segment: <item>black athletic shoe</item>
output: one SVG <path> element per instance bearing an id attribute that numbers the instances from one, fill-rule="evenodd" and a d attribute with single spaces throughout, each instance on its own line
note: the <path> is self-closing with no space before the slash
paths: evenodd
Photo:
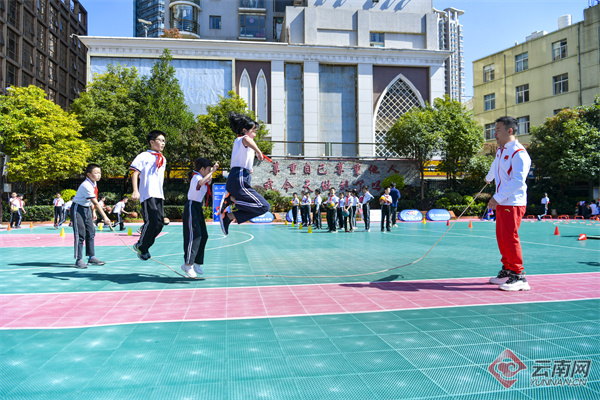
<path id="1" fill-rule="evenodd" d="M 105 262 L 100 260 L 94 256 L 88 260 L 88 265 L 92 264 L 93 265 L 103 265 L 107 264 Z"/>
<path id="2" fill-rule="evenodd" d="M 503 268 L 504 269 L 501 269 L 496 277 L 492 277 L 489 279 L 489 283 L 498 285 L 503 284 L 508 280 L 511 275 L 511 271 L 507 269 Z"/>
<path id="3" fill-rule="evenodd" d="M 145 261 L 151 258 L 150 253 L 142 253 L 139 247 L 138 243 L 136 243 L 135 245 L 134 243 L 133 249 L 136 251 L 137 255 L 140 260 Z"/>
<path id="4" fill-rule="evenodd" d="M 84 269 L 88 268 L 85 262 L 81 259 L 77 259 L 75 264 L 76 268 L 80 269 Z"/>
<path id="5" fill-rule="evenodd" d="M 229 225 L 230 225 L 232 221 L 228 216 L 226 212 L 221 213 L 221 217 L 220 221 L 222 230 L 225 236 L 226 235 L 227 237 L 228 233 Z"/>

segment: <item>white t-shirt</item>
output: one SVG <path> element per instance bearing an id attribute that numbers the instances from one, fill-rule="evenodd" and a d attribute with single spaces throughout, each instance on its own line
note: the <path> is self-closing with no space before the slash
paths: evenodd
<path id="1" fill-rule="evenodd" d="M 116 214 L 120 214 L 124 208 L 125 207 L 125 203 L 123 201 L 119 201 L 114 207 L 113 206 L 112 213 Z"/>
<path id="2" fill-rule="evenodd" d="M 207 192 L 207 188 L 206 184 L 202 185 L 199 190 L 196 189 L 197 185 L 204 177 L 198 172 L 194 171 L 193 176 L 191 180 L 187 196 L 188 200 L 196 201 L 202 203 L 203 199 Z"/>
<path id="3" fill-rule="evenodd" d="M 74 201 L 70 200 L 64 204 L 63 209 L 66 210 L 70 210 L 71 207 L 73 202 Z"/>
<path id="4" fill-rule="evenodd" d="M 338 207 L 342 207 L 345 206 L 346 201 L 346 197 L 339 197 L 338 200 Z"/>
<path id="5" fill-rule="evenodd" d="M 590 204 L 591 215 L 599 215 L 600 211 L 600 210 L 597 204 L 591 203 L 593 204 Z"/>
<path id="6" fill-rule="evenodd" d="M 332 204 L 338 205 L 339 200 L 340 200 L 337 196 L 333 195 L 334 196 L 329 196 L 326 202 L 327 205 Z"/>
<path id="7" fill-rule="evenodd" d="M 322 199 L 320 195 L 315 195 L 315 197 L 313 201 L 313 204 L 318 205 L 320 205 L 322 203 Z"/>
<path id="8" fill-rule="evenodd" d="M 364 193 L 363 196 L 362 204 L 364 205 L 369 203 L 374 197 L 374 196 L 369 193 L 368 191 Z"/>
<path id="9" fill-rule="evenodd" d="M 231 168 L 238 167 L 245 169 L 249 171 L 252 170 L 253 163 L 255 155 L 255 151 L 251 148 L 245 146 L 243 142 L 243 138 L 248 136 L 238 136 L 234 141 L 232 152 L 231 161 Z"/>
<path id="10" fill-rule="evenodd" d="M 53 201 L 53 205 L 56 207 L 62 207 L 64 205 L 64 201 L 61 196 L 61 198 L 55 198 Z"/>
<path id="11" fill-rule="evenodd" d="M 83 206 L 87 207 L 91 206 L 91 199 L 96 198 L 96 194 L 97 186 L 95 182 L 92 182 L 88 177 L 79 187 L 73 200 L 73 203 Z"/>
<path id="12" fill-rule="evenodd" d="M 541 199 L 541 204 L 545 204 L 544 205 L 549 203 L 549 198 L 547 197 L 545 197 Z"/>
<path id="13" fill-rule="evenodd" d="M 161 153 L 150 150 L 139 154 L 131 164 L 130 168 L 140 172 L 139 190 L 140 196 L 140 202 L 143 202 L 149 198 L 155 198 L 164 199 L 163 186 L 166 165 L 167 161 Z M 160 157 L 154 154 L 160 154 L 164 161 L 161 167 L 157 167 L 157 163 Z"/>

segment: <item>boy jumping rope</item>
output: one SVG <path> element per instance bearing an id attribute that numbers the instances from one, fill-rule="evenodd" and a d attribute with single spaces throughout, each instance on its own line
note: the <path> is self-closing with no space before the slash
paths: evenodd
<path id="1" fill-rule="evenodd" d="M 224 234 L 228 234 L 229 226 L 233 220 L 240 224 L 269 211 L 270 207 L 268 202 L 251 187 L 251 177 L 253 162 L 255 155 L 261 161 L 265 158 L 254 140 L 258 127 L 258 123 L 246 116 L 232 112 L 229 116 L 230 127 L 237 137 L 234 141 L 231 160 L 231 169 L 226 182 L 226 195 L 219 209 L 221 227 Z M 227 213 L 225 209 L 232 204 L 236 205 L 237 211 Z"/>
<path id="2" fill-rule="evenodd" d="M 219 167 L 218 163 L 212 164 L 207 158 L 197 158 L 194 163 L 194 171 L 190 171 L 190 184 L 187 196 L 188 200 L 185 205 L 183 216 L 184 258 L 184 263 L 181 267 L 188 277 L 194 278 L 199 274 L 203 273 L 201 266 L 203 265 L 205 248 L 208 238 L 208 234 L 204 217 L 202 203 L 207 192 L 209 192 L 209 185 L 213 174 Z"/>
<path id="3" fill-rule="evenodd" d="M 86 178 L 79 187 L 73 200 L 71 208 L 71 218 L 74 232 L 75 264 L 76 268 L 83 269 L 87 268 L 87 265 L 104 265 L 106 263 L 95 257 L 95 249 L 94 245 L 95 231 L 93 220 L 91 206 L 95 207 L 103 218 L 105 224 L 109 225 L 110 221 L 99 204 L 97 198 L 98 190 L 97 183 L 101 178 L 101 168 L 96 164 L 89 164 L 86 169 Z M 87 264 L 83 261 L 83 246 L 84 240 L 86 245 L 86 254 L 89 258 Z"/>
<path id="4" fill-rule="evenodd" d="M 139 199 L 144 217 L 144 222 L 139 240 L 133 247 L 136 251 L 139 258 L 144 261 L 150 258 L 149 248 L 154 244 L 156 238 L 160 233 L 164 225 L 164 196 L 163 189 L 164 175 L 167 161 L 162 153 L 166 143 L 166 136 L 164 132 L 158 130 L 154 130 L 147 134 L 147 140 L 151 149 L 141 153 L 135 158 L 130 167 L 133 171 L 132 180 L 133 192 L 131 198 L 134 200 Z M 138 187 L 138 178 L 140 179 L 139 188 Z"/>

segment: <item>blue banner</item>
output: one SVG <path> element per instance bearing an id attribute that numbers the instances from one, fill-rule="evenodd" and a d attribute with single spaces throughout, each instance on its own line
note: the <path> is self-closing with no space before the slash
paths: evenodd
<path id="1" fill-rule="evenodd" d="M 400 220 L 407 222 L 419 222 L 423 220 L 423 216 L 421 212 L 419 210 L 413 209 L 405 209 L 407 210 L 402 210 L 400 213 Z"/>
<path id="2" fill-rule="evenodd" d="M 274 215 L 270 212 L 268 212 L 264 214 L 254 218 L 250 219 L 250 222 L 255 223 L 269 223 L 273 222 L 274 218 Z"/>
<path id="3" fill-rule="evenodd" d="M 220 222 L 220 216 L 217 212 L 218 208 L 220 205 L 222 199 L 226 192 L 225 185 L 227 184 L 223 183 L 215 183 L 212 185 L 213 201 L 213 222 Z"/>
<path id="4" fill-rule="evenodd" d="M 427 212 L 426 216 L 428 220 L 435 221 L 447 221 L 451 219 L 451 216 L 449 212 L 445 209 L 432 209 Z"/>

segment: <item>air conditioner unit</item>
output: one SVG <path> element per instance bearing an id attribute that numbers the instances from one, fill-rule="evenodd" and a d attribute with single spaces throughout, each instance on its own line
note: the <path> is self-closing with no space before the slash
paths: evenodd
<path id="1" fill-rule="evenodd" d="M 294 6 L 298 6 L 299 7 L 304 6 L 304 0 L 294 0 L 293 3 Z"/>

